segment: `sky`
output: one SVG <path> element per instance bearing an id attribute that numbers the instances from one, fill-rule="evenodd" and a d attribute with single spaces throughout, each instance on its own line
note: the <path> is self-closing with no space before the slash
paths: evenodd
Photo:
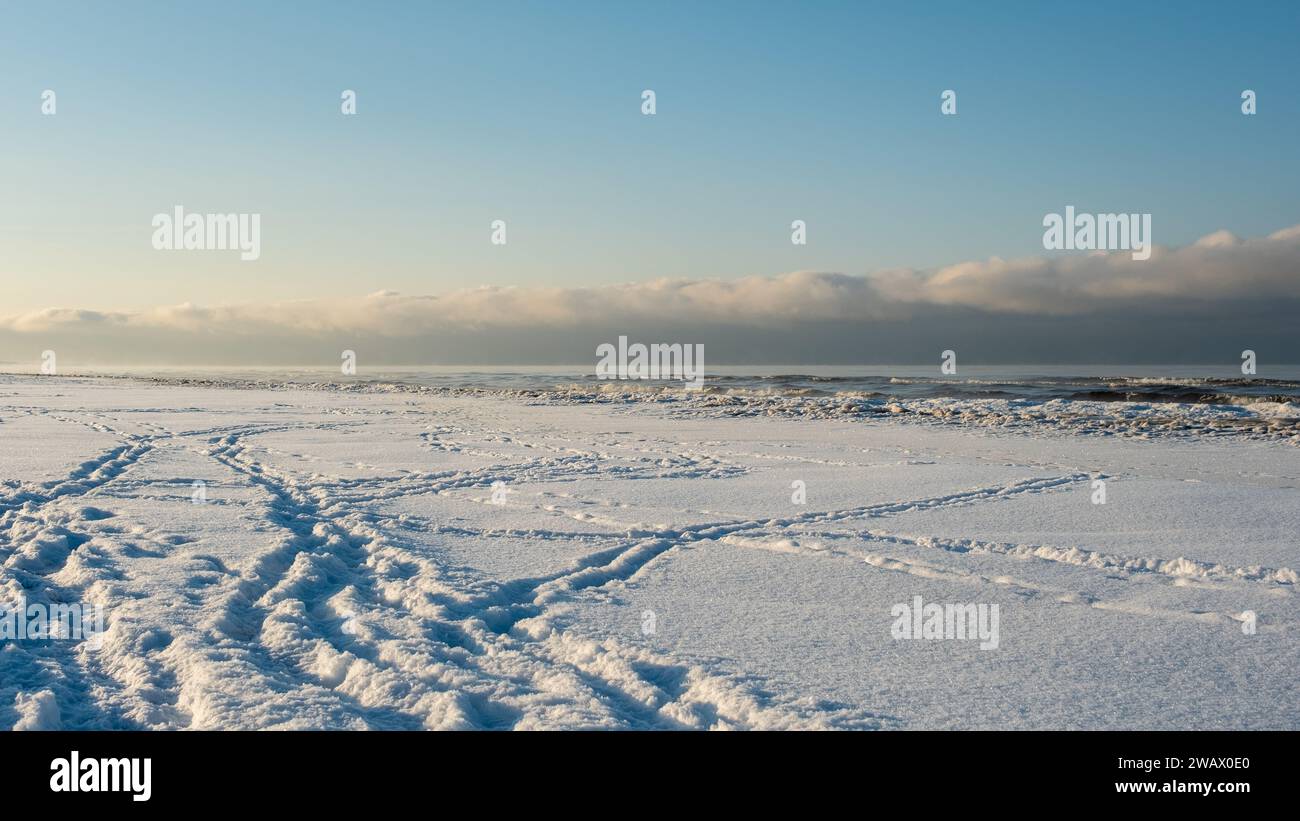
<path id="1" fill-rule="evenodd" d="M 1293 326 L 1299 252 L 1287 229 L 1300 223 L 1300 55 L 1300 5 L 1165 3 L 645 3 L 63 3 L 6 3 L 0 50 L 0 361 L 24 361 L 56 343 L 87 362 L 159 357 L 159 345 L 183 358 L 280 364 L 365 337 L 392 362 L 577 360 L 595 337 L 627 330 L 709 339 L 729 359 L 837 361 L 929 358 L 940 326 L 990 360 L 1037 354 L 1064 360 L 1216 357 L 1253 330 L 1273 356 L 1300 362 Z M 1159 287 L 1133 287 L 1150 271 L 1089 263 L 1043 248 L 1043 217 L 1071 205 L 1083 212 L 1151 213 Z M 180 205 L 190 212 L 260 214 L 261 256 L 252 262 L 226 251 L 155 251 L 151 219 Z M 1061 270 L 1085 271 L 1088 310 L 1059 310 L 1080 295 Z M 939 287 L 971 265 L 980 287 Z M 342 90 L 357 92 L 357 114 L 340 114 Z M 1258 114 L 1241 114 L 1241 90 L 1256 92 Z M 545 305 L 548 311 L 506 316 L 503 305 Z M 807 245 L 791 244 L 791 221 L 807 223 Z M 940 94 L 956 91 L 957 115 L 942 115 Z M 505 220 L 508 243 L 493 245 L 490 224 Z M 57 113 L 41 114 L 43 90 L 56 91 Z M 655 90 L 656 114 L 642 114 L 642 90 Z M 776 297 L 788 309 L 781 317 L 755 305 Z M 1190 292 L 1170 257 L 1195 272 Z M 1104 345 L 1076 341 L 1105 325 Z M 1159 347 L 1200 328 L 1182 349 Z M 900 292 L 899 278 L 929 283 Z"/>

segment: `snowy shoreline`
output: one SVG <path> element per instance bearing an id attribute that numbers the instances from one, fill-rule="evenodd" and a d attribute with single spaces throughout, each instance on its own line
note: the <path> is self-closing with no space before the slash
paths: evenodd
<path id="1" fill-rule="evenodd" d="M 1076 435 L 1114 435 L 1146 439 L 1161 436 L 1217 437 L 1277 440 L 1300 447 L 1300 404 L 1290 401 L 1253 400 L 1243 396 L 1241 403 L 1137 402 L 1106 400 L 1048 399 L 899 398 L 862 395 L 851 391 L 824 396 L 791 395 L 778 392 L 744 389 L 695 391 L 626 381 L 552 389 L 434 386 L 392 381 L 307 381 L 226 377 L 180 376 L 171 377 L 87 374 L 58 377 L 83 380 L 112 380 L 184 388 L 326 392 L 346 394 L 407 394 L 448 397 L 479 397 L 561 405 L 645 405 L 703 417 L 775 417 L 817 419 L 868 419 L 886 416 L 926 424 L 965 425 L 983 428 L 1033 429 Z M 0 379 L 23 377 L 16 374 L 0 374 Z"/>
<path id="2" fill-rule="evenodd" d="M 1296 604 L 1300 487 L 1295 419 L 1222 406 L 1018 405 L 991 400 L 911 400 L 902 410 L 836 397 L 474 391 L 418 386 L 299 385 L 0 375 L 0 599 L 103 605 L 108 625 L 99 649 L 60 639 L 0 641 L 0 727 L 121 729 L 316 728 L 430 729 L 645 728 L 1300 728 L 1300 608 Z M 890 609 L 914 601 L 999 606 L 999 641 L 895 640 Z"/>

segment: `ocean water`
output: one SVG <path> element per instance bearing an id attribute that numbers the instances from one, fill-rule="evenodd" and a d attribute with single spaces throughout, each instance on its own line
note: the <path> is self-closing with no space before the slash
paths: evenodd
<path id="1" fill-rule="evenodd" d="M 874 399 L 930 399 L 1077 400 L 1081 401 L 1242 405 L 1258 402 L 1300 403 L 1300 365 L 1265 366 L 1257 376 L 1242 376 L 1239 365 L 1119 366 L 961 366 L 956 375 L 942 375 L 937 366 L 711 366 L 704 380 L 704 394 L 824 397 L 845 396 Z M 401 366 L 359 367 L 357 375 L 344 375 L 336 368 L 264 367 L 72 367 L 61 369 L 64 375 L 128 376 L 168 380 L 198 380 L 284 383 L 339 384 L 370 383 L 464 389 L 520 391 L 679 391 L 683 383 L 670 380 L 598 380 L 593 365 L 499 367 L 433 366 L 421 367 Z"/>

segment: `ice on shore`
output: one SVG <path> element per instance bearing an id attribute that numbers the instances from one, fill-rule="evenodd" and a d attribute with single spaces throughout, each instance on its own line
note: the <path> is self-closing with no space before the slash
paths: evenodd
<path id="1" fill-rule="evenodd" d="M 1300 728 L 1299 665 L 1300 471 L 1294 415 L 1284 407 L 1127 406 L 1123 403 L 917 400 L 891 404 L 844 398 L 583 395 L 138 381 L 0 376 L 0 602 L 103 604 L 108 622 L 102 646 L 67 640 L 0 640 L 0 728 L 345 728 L 401 729 L 665 728 Z M 947 639 L 901 641 L 891 636 L 891 607 L 922 601 L 999 606 L 998 649 Z"/>

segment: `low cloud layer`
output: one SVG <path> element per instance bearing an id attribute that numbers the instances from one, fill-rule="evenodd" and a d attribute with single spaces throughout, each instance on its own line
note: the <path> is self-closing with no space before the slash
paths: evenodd
<path id="1" fill-rule="evenodd" d="M 961 343 L 982 361 L 1216 361 L 1228 355 L 1221 346 L 1272 347 L 1275 361 L 1300 362 L 1295 316 L 1300 303 L 1300 225 L 1264 237 L 1242 240 L 1222 230 L 1181 249 L 1155 248 L 1150 260 L 1136 261 L 1127 251 L 960 263 L 931 271 L 892 269 L 861 276 L 811 271 L 726 281 L 669 279 L 592 288 L 479 287 L 431 297 L 382 292 L 356 298 L 208 307 L 185 304 L 132 312 L 104 312 L 80 308 L 56 308 L 0 318 L 0 359 L 30 360 L 32 348 L 65 348 L 73 358 L 100 363 L 294 364 L 321 360 L 323 351 L 369 343 L 374 364 L 583 362 L 591 358 L 594 344 L 624 332 L 651 341 L 711 342 L 716 362 L 845 362 L 930 361 L 935 351 Z"/>

